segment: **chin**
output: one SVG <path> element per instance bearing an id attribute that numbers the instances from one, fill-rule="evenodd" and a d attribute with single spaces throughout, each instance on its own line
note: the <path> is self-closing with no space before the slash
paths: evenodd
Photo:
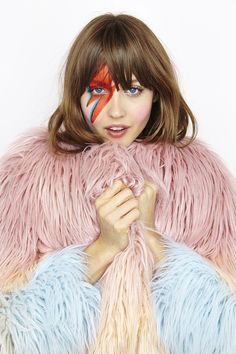
<path id="1" fill-rule="evenodd" d="M 110 141 L 114 143 L 117 143 L 125 147 L 127 147 L 132 144 L 135 140 L 135 137 L 134 139 L 132 138 L 128 138 L 127 140 L 127 137 L 124 137 L 124 139 L 118 139 L 114 138 L 114 139 L 108 137 L 102 136 L 103 141 L 105 142 Z"/>

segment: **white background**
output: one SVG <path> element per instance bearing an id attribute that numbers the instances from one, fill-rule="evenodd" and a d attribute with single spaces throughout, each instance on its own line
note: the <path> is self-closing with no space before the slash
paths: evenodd
<path id="1" fill-rule="evenodd" d="M 232 173 L 236 176 L 236 141 L 235 137 L 236 121 L 235 95 L 236 77 L 236 51 L 235 46 L 236 20 L 236 8 L 234 0 L 215 1 L 209 0 L 188 1 L 184 0 L 157 0 L 153 1 L 123 0 L 116 1 L 106 0 L 91 1 L 59 0 L 27 0 L 15 1 L 9 0 L 4 2 L 0 0 L 0 38 L 1 44 L 0 67 L 0 77 L 1 111 L 0 156 L 6 151 L 8 144 L 14 140 L 16 135 L 31 127 L 38 125 L 44 125 L 59 103 L 59 98 L 61 82 L 59 75 L 71 45 L 73 41 L 83 26 L 94 17 L 107 12 L 118 13 L 123 12 L 140 18 L 154 31 L 161 41 L 175 65 L 182 93 L 197 119 L 199 124 L 199 137 L 218 153 Z"/>

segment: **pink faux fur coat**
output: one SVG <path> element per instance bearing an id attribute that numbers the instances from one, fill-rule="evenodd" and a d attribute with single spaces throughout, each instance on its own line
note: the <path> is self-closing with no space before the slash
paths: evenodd
<path id="1" fill-rule="evenodd" d="M 122 179 L 137 197 L 142 191 L 144 180 L 149 180 L 158 186 L 158 195 L 155 214 L 155 228 L 167 240 L 172 240 L 185 244 L 211 263 L 222 275 L 233 288 L 236 275 L 236 203 L 235 180 L 216 155 L 203 143 L 198 140 L 184 148 L 178 148 L 170 144 L 142 144 L 134 141 L 128 148 L 109 142 L 100 145 L 94 144 L 79 154 L 67 156 L 55 156 L 49 153 L 47 142 L 47 130 L 43 128 L 35 128 L 22 135 L 9 149 L 8 153 L 3 156 L 0 163 L 0 246 L 0 289 L 7 291 L 14 291 L 28 282 L 32 271 L 43 257 L 71 245 L 88 245 L 98 237 L 100 231 L 94 204 L 96 198 L 117 179 Z M 155 267 L 150 253 L 145 244 L 143 236 L 143 225 L 139 220 L 132 224 L 130 234 L 130 244 L 125 252 L 118 255 L 102 277 L 100 284 L 102 288 L 101 315 L 95 352 L 108 353 L 106 345 L 117 347 L 122 340 L 127 346 L 124 353 L 146 353 L 143 348 L 149 348 L 149 353 L 155 353 L 154 346 L 160 341 L 156 332 L 156 324 L 150 305 L 150 281 Z"/>

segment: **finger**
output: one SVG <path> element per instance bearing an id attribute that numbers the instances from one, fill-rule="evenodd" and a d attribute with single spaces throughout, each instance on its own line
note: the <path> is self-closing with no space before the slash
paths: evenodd
<path id="1" fill-rule="evenodd" d="M 157 185 L 152 182 L 148 181 L 145 180 L 145 184 L 146 186 L 151 188 L 152 189 L 157 192 L 158 188 Z"/>
<path id="2" fill-rule="evenodd" d="M 130 188 L 125 187 L 124 189 L 120 191 L 109 200 L 106 200 L 106 204 L 105 202 L 102 206 L 102 210 L 105 216 L 106 215 L 109 213 L 109 214 L 118 207 L 120 206 L 130 199 L 133 199 L 134 196 Z"/>
<path id="3" fill-rule="evenodd" d="M 128 226 L 126 225 L 129 224 L 131 225 L 135 220 L 139 219 L 140 215 L 140 211 L 136 208 L 134 209 L 133 209 L 129 212 L 123 217 L 120 219 L 119 224 L 122 227 L 120 228 L 124 228 Z"/>
<path id="4" fill-rule="evenodd" d="M 110 199 L 114 196 L 120 191 L 125 188 L 125 187 L 124 183 L 120 180 L 116 180 L 111 187 L 108 187 L 96 200 L 96 206 L 99 207 L 105 203 L 106 203 L 106 201 Z"/>
<path id="5" fill-rule="evenodd" d="M 128 200 L 124 203 L 116 210 L 115 217 L 114 221 L 116 221 L 123 217 L 129 212 L 133 209 L 138 208 L 138 202 L 136 198 L 133 198 Z"/>

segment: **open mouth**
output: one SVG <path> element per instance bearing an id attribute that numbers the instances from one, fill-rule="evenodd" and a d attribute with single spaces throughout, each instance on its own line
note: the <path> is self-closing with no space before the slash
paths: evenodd
<path id="1" fill-rule="evenodd" d="M 118 130 L 114 130 L 109 128 L 106 128 L 108 135 L 115 138 L 121 137 L 126 134 L 126 133 L 128 129 L 129 128 L 123 128 Z"/>

